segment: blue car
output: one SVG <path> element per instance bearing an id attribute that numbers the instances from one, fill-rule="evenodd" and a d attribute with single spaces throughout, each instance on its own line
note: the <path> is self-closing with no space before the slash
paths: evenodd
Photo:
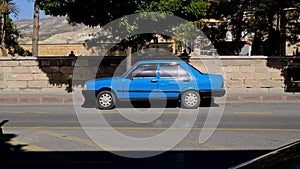
<path id="1" fill-rule="evenodd" d="M 201 100 L 206 99 L 210 99 L 214 97 L 221 97 L 225 95 L 224 82 L 224 76 L 212 74 L 204 74 L 186 62 L 179 60 L 150 60 L 138 62 L 120 77 L 102 78 L 88 81 L 84 84 L 86 89 L 82 91 L 85 101 L 90 100 L 94 101 L 100 109 L 113 109 L 118 101 L 133 100 L 165 99 L 169 100 L 174 99 L 179 100 L 181 104 L 181 107 L 189 109 L 194 109 L 199 107 Z"/>

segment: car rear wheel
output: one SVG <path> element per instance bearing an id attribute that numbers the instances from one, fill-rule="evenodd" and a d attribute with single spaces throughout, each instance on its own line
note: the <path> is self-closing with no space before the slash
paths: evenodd
<path id="1" fill-rule="evenodd" d="M 116 98 L 113 92 L 106 90 L 105 90 L 98 93 L 97 98 L 97 104 L 100 109 L 111 109 L 115 107 L 115 104 Z"/>
<path id="2" fill-rule="evenodd" d="M 191 109 L 195 109 L 199 107 L 201 100 L 200 94 L 196 91 L 187 91 L 183 93 L 181 97 L 181 104 L 183 108 Z"/>

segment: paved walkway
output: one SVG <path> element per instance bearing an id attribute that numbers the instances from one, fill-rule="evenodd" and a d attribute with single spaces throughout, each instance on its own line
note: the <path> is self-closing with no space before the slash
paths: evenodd
<path id="1" fill-rule="evenodd" d="M 14 92 L 0 91 L 0 104 L 73 104 L 73 98 L 72 93 L 62 92 L 64 93 L 52 92 L 20 92 L 18 93 Z M 288 92 L 283 92 L 283 90 L 274 90 L 270 91 L 266 89 L 258 90 L 250 89 L 244 90 L 240 90 L 228 90 L 226 96 L 226 102 L 284 102 L 300 102 L 300 92 L 294 93 Z M 83 99 L 78 97 L 75 99 Z M 223 100 L 225 99 L 220 99 Z"/>

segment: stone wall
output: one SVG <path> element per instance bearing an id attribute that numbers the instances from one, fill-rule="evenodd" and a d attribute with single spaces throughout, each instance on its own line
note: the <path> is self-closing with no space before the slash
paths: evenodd
<path id="1" fill-rule="evenodd" d="M 220 73 L 222 73 L 225 79 L 225 88 L 232 89 L 241 88 L 243 89 L 248 88 L 258 89 L 256 88 L 275 89 L 283 89 L 285 86 L 285 75 L 283 74 L 283 70 L 287 63 L 290 58 L 284 57 L 276 57 L 254 56 L 229 56 L 223 56 L 218 59 L 219 61 L 212 62 L 212 60 L 208 58 L 201 58 L 191 60 L 191 64 L 198 68 L 204 72 L 215 73 L 208 71 L 206 67 L 212 67 L 216 64 L 219 64 L 222 69 Z"/>
<path id="2" fill-rule="evenodd" d="M 73 58 L 65 57 L 28 57 L 6 58 L 0 58 L 0 90 L 5 91 L 66 91 L 70 92 L 73 86 L 81 85 L 87 80 L 102 77 L 112 76 L 119 65 L 124 63 L 124 57 L 115 57 L 104 57 L 99 68 L 99 57 L 78 57 Z M 234 57 L 224 56 L 217 60 L 209 58 L 191 58 L 190 63 L 203 72 L 215 73 L 207 69 L 217 64 L 221 67 L 225 80 L 225 87 L 228 89 L 234 89 L 239 88 L 243 89 L 247 88 L 251 88 L 255 89 L 259 88 L 276 89 L 282 89 L 285 85 L 285 78 L 282 74 L 282 70 L 286 64 L 287 58 L 248 57 Z M 97 68 L 97 74 L 93 73 L 96 66 Z M 123 67 L 119 72 L 125 71 Z M 73 68 L 76 64 L 76 69 Z"/>
<path id="3" fill-rule="evenodd" d="M 85 48 L 84 44 L 39 44 L 39 56 L 68 56 L 70 53 L 70 51 L 74 51 L 75 55 L 79 55 L 81 51 L 85 49 Z M 22 47 L 26 50 L 32 51 L 32 46 L 31 44 L 27 45 L 24 45 L 24 44 L 20 46 Z"/>

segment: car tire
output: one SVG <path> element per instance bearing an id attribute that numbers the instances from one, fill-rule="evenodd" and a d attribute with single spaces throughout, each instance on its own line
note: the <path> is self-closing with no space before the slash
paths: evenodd
<path id="1" fill-rule="evenodd" d="M 181 96 L 181 107 L 188 109 L 195 109 L 199 107 L 201 100 L 201 98 L 199 92 L 195 91 L 188 91 L 184 92 Z"/>
<path id="2" fill-rule="evenodd" d="M 96 100 L 97 105 L 99 108 L 100 109 L 111 109 L 115 107 L 116 99 L 115 94 L 112 92 L 108 90 L 106 90 L 99 92 L 97 95 L 97 102 Z"/>

